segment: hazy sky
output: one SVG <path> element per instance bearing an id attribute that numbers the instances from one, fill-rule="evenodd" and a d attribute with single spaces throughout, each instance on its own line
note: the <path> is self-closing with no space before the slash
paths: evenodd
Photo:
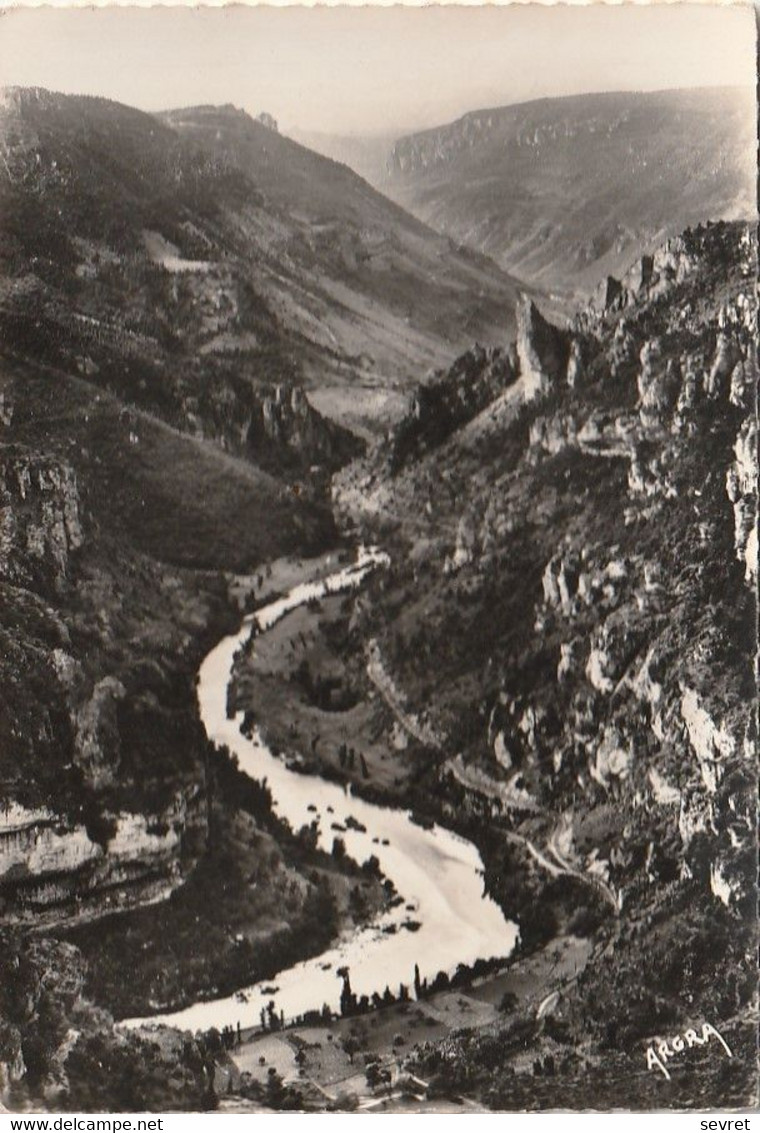
<path id="1" fill-rule="evenodd" d="M 200 103 L 232 103 L 254 113 L 267 110 L 280 120 L 281 128 L 342 132 L 398 131 L 446 122 L 468 110 L 550 95 L 588 91 L 750 83 L 754 80 L 754 15 L 751 9 L 684 4 L 661 6 L 515 7 L 503 8 L 298 8 L 14 10 L 0 17 L 0 84 L 41 85 L 58 91 L 99 94 L 150 110 Z"/>

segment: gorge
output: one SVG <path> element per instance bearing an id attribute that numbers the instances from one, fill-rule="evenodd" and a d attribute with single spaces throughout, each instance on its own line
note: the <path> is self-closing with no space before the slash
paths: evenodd
<path id="1" fill-rule="evenodd" d="M 525 1109 L 585 1108 L 602 1095 L 611 1109 L 747 1105 L 752 1100 L 756 1003 L 757 245 L 745 174 L 746 97 L 735 91 L 586 95 L 474 113 L 395 143 L 393 193 L 416 219 L 350 171 L 279 134 L 270 115 L 204 105 L 152 114 L 110 100 L 12 87 L 0 105 L 0 1102 L 19 1109 L 340 1109 L 374 1105 L 400 1081 L 409 1094 L 388 1104 Z M 697 1042 L 663 1074 L 647 1073 L 647 1051 L 708 1021 L 734 1053 L 722 1063 Z M 653 186 L 663 153 L 678 151 L 660 190 Z M 677 203 L 674 186 L 697 161 L 701 168 Z M 545 174 L 570 169 L 572 194 Z"/>

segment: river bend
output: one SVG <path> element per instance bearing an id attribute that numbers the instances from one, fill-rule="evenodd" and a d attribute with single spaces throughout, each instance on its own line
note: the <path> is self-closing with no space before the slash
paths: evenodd
<path id="1" fill-rule="evenodd" d="M 276 812 L 296 830 L 319 817 L 319 846 L 330 851 L 335 835 L 332 822 L 345 826 L 350 816 L 367 831 L 348 828 L 341 835 L 349 855 L 361 863 L 374 853 L 385 876 L 392 880 L 404 903 L 378 917 L 371 925 L 355 931 L 319 956 L 303 961 L 267 980 L 220 999 L 200 1001 L 178 1012 L 124 1021 L 130 1027 L 152 1022 L 193 1030 L 229 1025 L 258 1026 L 261 1008 L 273 999 L 287 1020 L 326 1003 L 337 1013 L 342 985 L 335 969 L 348 965 L 353 992 L 358 996 L 412 984 L 415 962 L 423 978 L 433 979 L 440 970 L 452 974 L 459 963 L 470 965 L 478 959 L 507 958 L 517 939 L 517 927 L 506 919 L 497 904 L 484 893 L 481 859 L 475 845 L 439 825 L 427 830 L 413 822 L 408 811 L 375 805 L 352 795 L 340 785 L 289 770 L 283 760 L 274 756 L 256 730 L 250 740 L 240 733 L 241 712 L 233 719 L 227 719 L 227 692 L 236 651 L 246 642 L 254 619 L 263 634 L 288 612 L 313 598 L 357 587 L 371 571 L 388 563 L 387 556 L 376 549 L 361 549 L 355 562 L 325 579 L 302 584 L 245 619 L 238 632 L 221 640 L 204 659 L 199 672 L 198 699 L 201 717 L 210 740 L 236 754 L 241 770 L 257 780 L 267 779 Z M 402 926 L 410 920 L 421 926 L 414 932 Z"/>

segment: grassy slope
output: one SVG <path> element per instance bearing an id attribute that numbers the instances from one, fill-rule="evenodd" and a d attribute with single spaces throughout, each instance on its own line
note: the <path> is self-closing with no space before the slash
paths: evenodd
<path id="1" fill-rule="evenodd" d="M 329 296 L 332 282 L 343 282 L 348 291 L 367 298 L 373 309 L 367 320 L 383 319 L 383 307 L 403 318 L 411 331 L 424 335 L 430 344 L 437 337 L 453 350 L 482 335 L 491 342 L 495 334 L 501 338 L 513 326 L 509 305 L 516 292 L 516 282 L 501 274 L 490 259 L 466 249 L 458 249 L 375 190 L 347 167 L 332 161 L 267 128 L 242 113 L 211 108 L 193 108 L 163 114 L 161 119 L 216 160 L 231 163 L 240 168 L 273 207 L 292 222 L 309 222 L 299 235 L 308 245 L 312 262 L 325 268 L 325 289 Z M 290 251 L 297 254 L 295 241 L 291 238 Z"/>
<path id="2" fill-rule="evenodd" d="M 163 562 L 200 569 L 242 571 L 296 548 L 305 552 L 318 547 L 333 532 L 328 510 L 314 502 L 306 506 L 284 485 L 245 460 L 227 454 L 216 445 L 187 436 L 148 413 L 129 408 L 112 395 L 99 392 L 79 378 L 51 369 L 10 362 L 3 366 L 3 390 L 14 406 L 13 440 L 34 449 L 57 454 L 72 463 L 81 482 L 87 507 L 101 530 L 127 537 L 134 548 Z"/>
<path id="3" fill-rule="evenodd" d="M 5 362 L 0 381 L 5 406 L 12 406 L 12 424 L 2 428 L 17 453 L 27 454 L 32 465 L 41 454 L 75 470 L 84 543 L 69 556 L 68 575 L 53 592 L 46 584 L 2 585 L 3 665 L 6 691 L 0 723 L 2 792 L 30 805 L 47 804 L 76 820 L 105 808 L 161 808 L 180 783 L 202 782 L 205 739 L 196 714 L 193 680 L 198 663 L 215 638 L 236 624 L 221 571 L 249 570 L 282 553 L 318 549 L 333 538 L 332 518 L 318 502 L 304 503 L 266 474 L 208 444 L 192 439 L 61 372 L 16 362 Z M 99 717 L 97 749 L 104 764 L 118 769 L 110 783 L 95 787 L 87 770 L 79 715 L 103 678 L 119 682 L 127 693 L 116 714 Z M 55 649 L 73 666 L 73 678 L 63 677 L 57 666 Z"/>

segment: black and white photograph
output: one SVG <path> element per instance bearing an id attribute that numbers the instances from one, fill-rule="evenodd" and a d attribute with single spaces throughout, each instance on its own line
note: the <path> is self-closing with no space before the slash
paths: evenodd
<path id="1" fill-rule="evenodd" d="M 750 2 L 409 7 L 10 7 L 0 10 L 0 1114 L 300 1114 L 749 1113 L 758 1105 L 757 832 L 757 18 Z"/>

